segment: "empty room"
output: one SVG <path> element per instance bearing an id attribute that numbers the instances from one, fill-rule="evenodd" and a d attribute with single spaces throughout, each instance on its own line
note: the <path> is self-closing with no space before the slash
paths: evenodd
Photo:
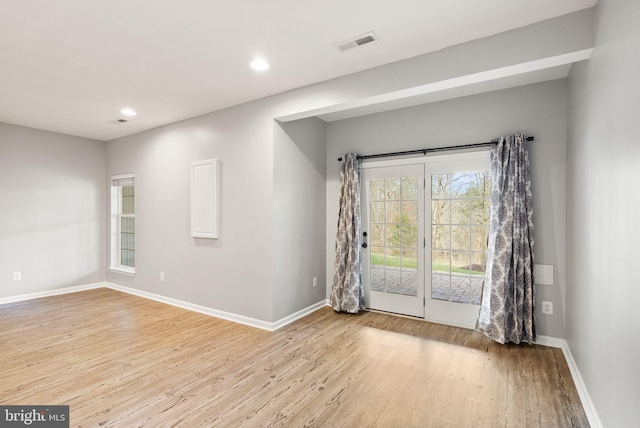
<path id="1" fill-rule="evenodd" d="M 21 0 L 0 2 L 0 361 L 0 427 L 636 427 L 640 418 L 640 310 L 640 273 L 636 268 L 640 228 L 634 225 L 640 205 L 640 2 L 628 0 L 291 1 L 62 1 Z"/>

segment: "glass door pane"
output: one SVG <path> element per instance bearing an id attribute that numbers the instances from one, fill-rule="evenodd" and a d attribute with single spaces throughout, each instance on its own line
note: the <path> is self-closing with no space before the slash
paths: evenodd
<path id="1" fill-rule="evenodd" d="M 479 304 L 486 259 L 486 241 L 488 233 L 490 187 L 490 173 L 487 171 L 435 174 L 431 176 L 432 256 L 432 299 L 461 303 Z"/>
<path id="2" fill-rule="evenodd" d="M 371 179 L 369 188 L 370 236 L 371 249 L 370 254 L 370 266 L 371 290 L 414 296 L 418 294 L 417 270 L 418 228 L 418 212 L 417 177 L 399 177 L 393 178 Z"/>

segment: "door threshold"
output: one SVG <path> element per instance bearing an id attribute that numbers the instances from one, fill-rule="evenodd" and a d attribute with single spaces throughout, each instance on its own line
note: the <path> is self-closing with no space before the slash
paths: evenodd
<path id="1" fill-rule="evenodd" d="M 443 321 L 429 319 L 421 317 L 392 312 L 374 309 L 368 308 L 365 311 L 394 316 L 402 318 L 416 320 L 450 327 L 461 328 L 467 330 L 475 331 L 475 328 L 467 325 L 462 325 L 450 324 Z"/>
<path id="2" fill-rule="evenodd" d="M 375 313 L 386 314 L 390 315 L 409 319 L 425 321 L 425 318 L 423 317 L 408 315 L 394 312 L 386 311 L 375 309 L 367 308 L 366 311 L 374 312 Z"/>

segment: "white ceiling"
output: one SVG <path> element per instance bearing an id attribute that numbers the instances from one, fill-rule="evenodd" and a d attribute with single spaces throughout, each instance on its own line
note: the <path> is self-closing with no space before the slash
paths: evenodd
<path id="1" fill-rule="evenodd" d="M 134 0 L 0 0 L 0 122 L 9 123 L 102 140 L 108 140 L 300 87 L 458 44 L 593 6 L 596 0 L 328 0 L 318 1 L 286 0 L 158 0 L 154 1 Z M 332 45 L 373 30 L 380 42 L 342 53 Z M 122 116 L 119 112 L 124 107 L 134 108 L 139 114 L 125 125 L 115 125 L 107 122 Z M 267 72 L 255 72 L 248 63 L 260 55 L 272 65 Z"/>

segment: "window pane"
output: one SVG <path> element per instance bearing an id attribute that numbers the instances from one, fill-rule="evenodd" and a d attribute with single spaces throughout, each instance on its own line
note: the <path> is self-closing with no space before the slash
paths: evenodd
<path id="1" fill-rule="evenodd" d="M 402 200 L 417 200 L 417 177 L 402 177 Z"/>
<path id="2" fill-rule="evenodd" d="M 403 247 L 407 247 L 416 248 L 418 244 L 418 229 L 417 225 L 404 225 L 401 230 L 402 234 L 402 239 L 401 244 Z"/>
<path id="3" fill-rule="evenodd" d="M 402 269 L 417 269 L 417 249 L 402 249 Z"/>
<path id="4" fill-rule="evenodd" d="M 490 199 L 478 199 L 471 201 L 471 223 L 478 225 L 489 224 L 490 206 Z"/>
<path id="5" fill-rule="evenodd" d="M 450 224 L 450 200 L 438 200 L 432 202 L 432 224 Z"/>
<path id="6" fill-rule="evenodd" d="M 401 284 L 399 292 L 400 294 L 412 296 L 417 296 L 418 287 L 417 286 L 417 269 L 403 269 L 401 272 Z"/>
<path id="7" fill-rule="evenodd" d="M 470 220 L 470 200 L 451 200 L 451 224 L 469 224 Z"/>
<path id="8" fill-rule="evenodd" d="M 402 201 L 402 217 L 401 219 L 403 223 L 408 224 L 406 223 L 413 224 L 417 224 L 418 212 L 418 206 L 417 202 L 411 201 Z"/>
<path id="9" fill-rule="evenodd" d="M 134 267 L 135 267 L 134 258 L 134 251 L 132 250 L 122 250 L 121 253 L 121 265 L 125 266 Z"/>
<path id="10" fill-rule="evenodd" d="M 470 195 L 470 184 L 471 174 L 465 173 L 458 173 L 454 174 L 451 174 L 451 198 L 468 198 Z"/>
<path id="11" fill-rule="evenodd" d="M 371 247 L 370 258 L 371 262 L 370 279 L 370 289 L 374 291 L 380 291 L 384 290 L 384 278 L 385 274 L 384 270 L 385 258 L 384 247 Z"/>
<path id="12" fill-rule="evenodd" d="M 454 251 L 451 253 L 452 261 L 452 272 L 463 273 L 469 274 L 471 266 L 471 253 L 466 251 Z"/>
<path id="13" fill-rule="evenodd" d="M 432 175 L 431 181 L 432 185 L 432 199 L 436 200 L 439 199 L 446 199 L 450 197 L 450 174 L 438 174 L 436 175 Z"/>
<path id="14" fill-rule="evenodd" d="M 371 249 L 370 258 L 372 267 L 373 266 L 383 266 L 385 263 L 385 257 L 384 248 L 382 247 L 373 247 L 372 245 Z"/>
<path id="15" fill-rule="evenodd" d="M 134 186 L 122 186 L 122 214 L 135 214 L 135 203 Z"/>
<path id="16" fill-rule="evenodd" d="M 432 277 L 432 292 L 431 297 L 434 299 L 449 301 L 450 297 L 450 291 L 451 277 L 449 273 L 443 274 L 437 272 L 433 272 Z"/>
<path id="17" fill-rule="evenodd" d="M 451 301 L 459 303 L 470 303 L 470 296 L 471 280 L 469 275 L 459 274 L 452 274 L 451 281 Z"/>
<path id="18" fill-rule="evenodd" d="M 447 276 L 450 272 L 450 259 L 451 255 L 450 251 L 438 250 L 433 250 L 432 253 L 432 270 L 433 272 L 442 274 L 446 272 Z"/>
<path id="19" fill-rule="evenodd" d="M 395 202 L 387 202 L 386 207 L 386 222 L 394 224 L 400 223 L 401 219 L 401 212 L 402 206 L 400 201 Z"/>
<path id="20" fill-rule="evenodd" d="M 385 230 L 385 224 L 371 224 L 371 246 L 384 246 Z"/>
<path id="21" fill-rule="evenodd" d="M 385 179 L 371 179 L 370 182 L 370 195 L 371 201 L 385 201 Z"/>
<path id="22" fill-rule="evenodd" d="M 121 233 L 134 233 L 135 227 L 135 218 L 133 217 L 122 217 L 121 220 Z"/>
<path id="23" fill-rule="evenodd" d="M 477 275 L 484 276 L 485 269 L 486 265 L 486 252 L 472 252 L 471 256 L 472 260 L 472 275 Z"/>
<path id="24" fill-rule="evenodd" d="M 388 178 L 386 180 L 387 190 L 386 188 L 387 200 L 401 200 L 401 178 Z"/>
<path id="25" fill-rule="evenodd" d="M 484 272 L 485 268 L 485 266 L 487 263 L 487 253 L 483 251 L 477 252 L 474 251 L 471 255 L 471 263 L 473 263 L 473 270 L 478 271 Z"/>
<path id="26" fill-rule="evenodd" d="M 120 249 L 121 257 L 120 264 L 124 266 L 135 267 L 135 217 L 122 217 L 120 224 Z"/>
<path id="27" fill-rule="evenodd" d="M 486 251 L 487 245 L 488 230 L 489 230 L 488 226 L 472 226 L 471 231 L 472 236 L 471 237 L 471 249 L 474 251 Z"/>
<path id="28" fill-rule="evenodd" d="M 471 174 L 472 197 L 478 198 L 490 199 L 491 183 L 491 175 L 489 171 L 484 172 L 479 172 Z"/>
<path id="29" fill-rule="evenodd" d="M 392 293 L 401 294 L 401 270 L 397 268 L 386 268 L 385 271 L 385 292 Z"/>
<path id="30" fill-rule="evenodd" d="M 437 225 L 432 227 L 432 248 L 437 249 L 451 249 L 450 236 L 450 226 L 439 226 Z"/>
<path id="31" fill-rule="evenodd" d="M 470 250 L 470 227 L 466 225 L 462 226 L 455 225 L 451 227 L 451 235 L 452 249 L 465 250 Z"/>
<path id="32" fill-rule="evenodd" d="M 372 202 L 370 205 L 370 210 L 371 219 L 370 221 L 374 223 L 385 223 L 385 202 Z"/>

